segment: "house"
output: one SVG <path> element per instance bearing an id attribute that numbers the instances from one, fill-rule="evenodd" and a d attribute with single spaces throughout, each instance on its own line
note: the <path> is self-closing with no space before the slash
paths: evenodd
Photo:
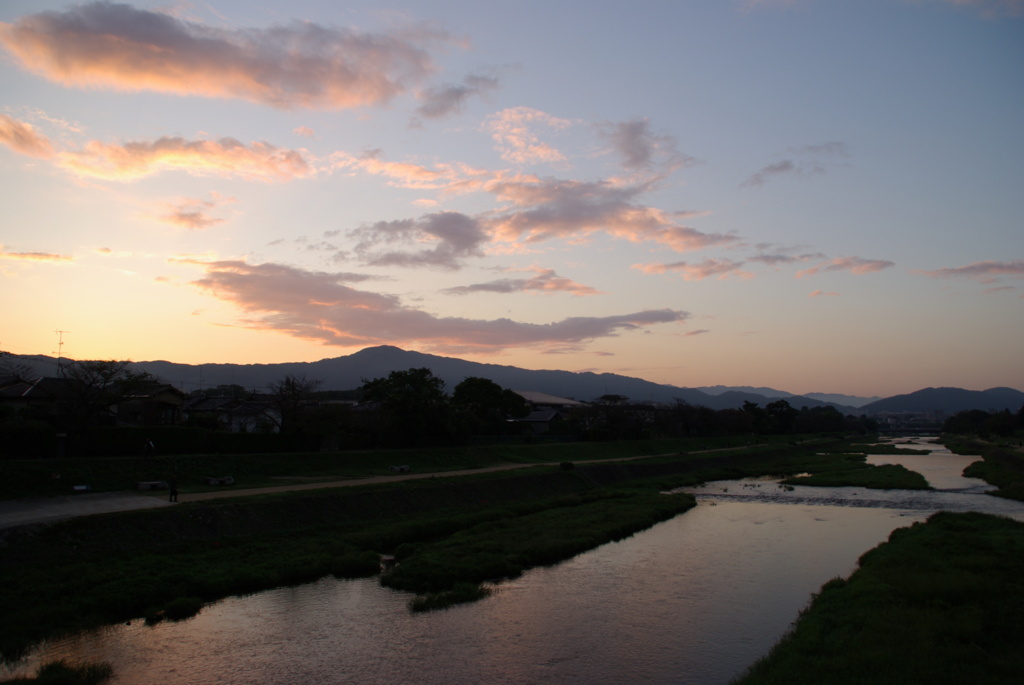
<path id="1" fill-rule="evenodd" d="M 581 402 L 548 394 L 540 391 L 528 391 L 514 390 L 514 392 L 524 398 L 531 406 L 531 412 L 525 417 L 515 420 L 524 425 L 534 434 L 543 434 L 549 432 L 563 421 L 568 412 L 575 408 L 586 406 L 586 404 Z"/>
<path id="2" fill-rule="evenodd" d="M 280 412 L 268 396 L 253 395 L 247 398 L 240 398 L 220 396 L 201 396 L 190 398 L 183 409 L 185 421 L 206 423 L 219 429 L 234 432 L 279 432 L 281 423 Z"/>
<path id="3" fill-rule="evenodd" d="M 122 396 L 116 405 L 117 424 L 122 425 L 150 426 L 161 425 L 176 425 L 182 421 L 182 408 L 187 397 L 186 393 L 169 384 L 155 383 L 132 391 Z"/>

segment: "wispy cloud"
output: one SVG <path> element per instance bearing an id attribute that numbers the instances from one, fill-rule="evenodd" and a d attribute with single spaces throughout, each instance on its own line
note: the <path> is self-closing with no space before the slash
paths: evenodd
<path id="1" fill-rule="evenodd" d="M 824 143 L 807 145 L 788 149 L 787 153 L 791 157 L 766 165 L 743 181 L 740 187 L 760 187 L 775 178 L 782 176 L 806 177 L 826 173 L 827 169 L 839 159 L 850 157 L 846 144 L 838 141 L 833 141 Z"/>
<path id="2" fill-rule="evenodd" d="M 399 162 L 385 160 L 382 150 L 374 149 L 357 156 L 342 152 L 332 155 L 332 164 L 335 169 L 355 170 L 386 178 L 390 184 L 398 187 L 418 189 L 438 190 L 454 194 L 481 190 L 494 177 L 494 173 L 476 169 L 460 163 L 440 163 L 431 167 L 413 162 Z"/>
<path id="3" fill-rule="evenodd" d="M 747 261 L 762 263 L 767 266 L 777 268 L 784 265 L 803 263 L 814 260 L 821 260 L 826 259 L 825 255 L 820 253 L 786 254 L 786 250 L 779 250 L 768 254 L 763 252 L 748 258 Z"/>
<path id="4" fill-rule="evenodd" d="M 435 70 L 430 48 L 449 39 L 438 31 L 421 28 L 375 34 L 299 21 L 266 29 L 244 28 L 225 30 L 118 3 L 92 2 L 61 11 L 48 11 L 25 16 L 15 22 L 0 24 L 0 42 L 24 67 L 44 77 L 67 86 L 235 98 L 280 108 L 342 109 L 383 104 L 424 80 Z"/>
<path id="5" fill-rule="evenodd" d="M 678 252 L 683 252 L 736 242 L 736 236 L 703 232 L 680 223 L 681 219 L 694 215 L 688 212 L 670 212 L 637 203 L 637 199 L 650 188 L 647 184 L 621 186 L 607 181 L 585 182 L 524 176 L 494 182 L 487 188 L 512 208 L 487 219 L 496 239 L 511 242 L 535 243 L 556 238 L 580 240 L 598 231 L 618 238 L 638 242 L 650 241 L 664 245 Z"/>
<path id="6" fill-rule="evenodd" d="M 893 262 L 886 260 L 872 260 L 859 257 L 839 257 L 819 265 L 797 272 L 796 277 L 801 278 L 815 275 L 823 271 L 827 272 L 846 271 L 859 275 L 876 272 L 895 266 Z"/>
<path id="7" fill-rule="evenodd" d="M 164 212 L 158 217 L 161 221 L 184 228 L 197 230 L 210 228 L 225 221 L 225 219 L 216 216 L 212 213 L 223 205 L 235 202 L 235 198 L 223 196 L 211 191 L 211 200 L 188 198 L 166 204 Z"/>
<path id="8" fill-rule="evenodd" d="M 815 290 L 810 293 L 809 297 L 813 298 L 820 297 L 838 297 L 839 293 L 832 291 L 825 291 L 818 289 L 820 290 Z"/>
<path id="9" fill-rule="evenodd" d="M 33 126 L 4 114 L 0 114 L 0 142 L 6 145 L 16 152 L 20 154 L 43 159 L 51 158 L 55 153 L 49 139 L 35 130 Z"/>
<path id="10" fill-rule="evenodd" d="M 60 152 L 57 161 L 59 165 L 77 175 L 104 180 L 133 181 L 164 171 L 182 171 L 196 175 L 212 175 L 268 182 L 289 180 L 313 175 L 314 170 L 302 151 L 280 148 L 264 142 L 254 142 L 247 145 L 230 137 L 217 140 L 188 140 L 178 137 L 162 137 L 156 140 L 113 144 L 90 140 L 81 150 Z"/>
<path id="11" fill-rule="evenodd" d="M 749 279 L 754 277 L 753 273 L 742 270 L 743 262 L 718 259 L 707 259 L 699 263 L 690 263 L 683 261 L 671 263 L 634 264 L 633 268 L 649 274 L 675 273 L 681 275 L 684 280 L 691 281 L 698 281 L 713 277 L 723 279 L 734 276 L 744 279 Z"/>
<path id="12" fill-rule="evenodd" d="M 657 135 L 653 133 L 648 119 L 638 119 L 630 121 L 604 125 L 599 128 L 601 135 L 611 143 L 615 151 L 621 156 L 623 165 L 628 169 L 648 171 L 658 167 L 664 167 L 670 170 L 695 162 L 692 158 L 679 152 L 674 138 L 667 135 Z"/>
<path id="13" fill-rule="evenodd" d="M 489 117 L 483 126 L 491 135 L 501 156 L 505 161 L 516 164 L 551 163 L 565 161 L 565 156 L 557 148 L 541 140 L 535 130 L 540 129 L 553 130 L 557 131 L 566 129 L 573 124 L 570 120 L 557 118 L 539 110 L 527 107 L 518 107 L 503 110 Z"/>
<path id="14" fill-rule="evenodd" d="M 584 296 L 602 294 L 599 290 L 559 276 L 554 270 L 535 267 L 530 270 L 536 274 L 532 277 L 516 279 L 512 278 L 499 279 L 487 282 L 449 288 L 442 291 L 447 294 L 460 295 L 485 292 L 490 293 L 508 294 L 524 292 L 538 292 L 549 293 L 562 292 L 577 296 Z"/>
<path id="15" fill-rule="evenodd" d="M 415 345 L 434 350 L 491 352 L 526 346 L 548 349 L 566 345 L 582 345 L 594 339 L 609 337 L 659 324 L 683 322 L 690 316 L 687 312 L 667 309 L 651 310 L 601 317 L 572 317 L 546 324 L 523 323 L 505 319 L 480 320 L 457 317 L 440 317 L 404 305 L 397 297 L 358 290 L 345 284 L 343 277 L 332 273 L 307 271 L 294 267 L 271 263 L 251 264 L 244 261 L 206 261 L 180 258 L 176 263 L 201 267 L 205 274 L 192 282 L 196 287 L 223 301 L 232 303 L 251 316 L 242 322 L 245 326 L 316 340 L 326 345 L 357 346 L 388 344 Z"/>
<path id="16" fill-rule="evenodd" d="M 416 110 L 418 116 L 427 119 L 439 119 L 461 111 L 470 98 L 483 95 L 498 88 L 499 82 L 498 77 L 474 74 L 468 74 L 460 84 L 448 84 L 427 88 L 420 95 L 422 103 Z"/>
<path id="17" fill-rule="evenodd" d="M 985 283 L 991 283 L 1000 277 L 1024 278 L 1024 260 L 1015 260 L 1007 262 L 989 260 L 972 263 L 964 266 L 917 272 L 935 278 L 966 278 L 976 280 Z"/>
<path id="18" fill-rule="evenodd" d="M 452 270 L 460 268 L 464 258 L 484 256 L 480 246 L 487 241 L 488 236 L 476 220 L 459 212 L 442 212 L 427 215 L 417 220 L 411 219 L 376 223 L 360 227 L 350 234 L 359 240 L 353 251 L 367 264 L 375 266 L 433 267 Z M 412 244 L 428 245 L 428 247 L 403 251 L 388 249 L 395 244 L 405 245 Z"/>
<path id="19" fill-rule="evenodd" d="M 69 262 L 74 260 L 70 256 L 52 253 L 40 252 L 11 252 L 4 250 L 4 246 L 0 243 L 0 259 L 4 259 L 24 261 L 59 262 Z"/>

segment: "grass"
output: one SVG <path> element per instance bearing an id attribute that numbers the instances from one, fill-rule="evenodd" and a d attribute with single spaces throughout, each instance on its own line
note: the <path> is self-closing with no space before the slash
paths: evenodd
<path id="1" fill-rule="evenodd" d="M 55 661 L 40 666 L 34 677 L 22 677 L 0 681 L 1 685 L 18 685 L 25 684 L 48 685 L 97 685 L 110 679 L 113 675 L 113 668 L 106 662 L 93 663 L 71 664 L 64 661 Z"/>
<path id="2" fill-rule="evenodd" d="M 861 556 L 859 568 L 847 580 L 836 579 L 827 583 L 800 617 L 792 631 L 767 655 L 733 685 L 807 684 L 822 685 L 904 685 L 911 683 L 954 685 L 970 682 L 998 685 L 1019 683 L 1024 669 L 1024 623 L 1020 620 L 1024 607 L 1024 523 L 982 514 L 939 512 L 924 523 L 894 531 L 887 542 Z"/>
<path id="3" fill-rule="evenodd" d="M 871 466 L 865 464 L 864 467 L 790 478 L 780 482 L 786 485 L 799 485 L 832 487 L 853 486 L 877 489 L 932 489 L 922 475 L 895 464 Z"/>
<path id="4" fill-rule="evenodd" d="M 688 495 L 668 495 L 643 491 L 598 491 L 584 495 L 564 498 L 541 510 L 521 515 L 484 522 L 435 542 L 416 547 L 411 553 L 398 553 L 399 562 L 395 570 L 381 579 L 384 584 L 394 588 L 421 594 L 449 592 L 460 583 L 478 584 L 487 581 L 516 577 L 528 568 L 556 563 L 611 541 L 621 539 L 694 507 L 696 501 Z"/>
<path id="5" fill-rule="evenodd" d="M 959 436 L 947 436 L 944 440 L 945 445 L 956 454 L 982 455 L 982 460 L 971 464 L 964 471 L 964 476 L 980 478 L 999 488 L 990 494 L 1024 502 L 1024 452 L 1010 444 L 991 443 L 987 441 Z"/>
<path id="6" fill-rule="evenodd" d="M 90 485 L 94 492 L 133 490 L 140 481 L 168 480 L 176 473 L 181 494 L 224 489 L 204 484 L 205 477 L 234 476 L 237 488 L 257 488 L 291 483 L 341 480 L 392 474 L 387 467 L 394 465 L 409 465 L 414 473 L 474 469 L 503 464 L 532 464 L 616 459 L 745 445 L 749 440 L 733 438 L 695 438 L 691 439 L 660 439 L 593 443 L 501 444 L 421 449 L 234 455 L 174 455 L 153 457 L 103 457 L 52 459 L 0 459 L 0 499 L 69 494 L 74 485 Z M 781 442 L 781 437 L 759 440 Z"/>

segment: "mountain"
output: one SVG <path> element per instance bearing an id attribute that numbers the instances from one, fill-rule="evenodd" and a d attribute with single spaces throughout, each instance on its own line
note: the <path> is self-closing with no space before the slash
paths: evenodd
<path id="1" fill-rule="evenodd" d="M 796 395 L 792 393 L 767 387 L 735 386 L 715 385 L 717 386 L 703 386 L 694 388 L 710 395 L 721 397 L 726 393 L 737 392 L 760 396 L 769 399 L 785 399 L 789 401 L 792 397 L 805 401 L 809 399 L 820 403 L 857 408 L 882 398 L 877 396 L 869 397 L 863 397 L 831 393 L 806 393 L 802 395 Z M 809 404 L 806 406 L 817 406 Z"/>
<path id="2" fill-rule="evenodd" d="M 487 378 L 504 387 L 517 390 L 531 390 L 582 401 L 590 401 L 607 394 L 623 395 L 637 402 L 648 401 L 666 403 L 681 401 L 714 409 L 737 408 L 750 401 L 763 405 L 771 400 L 767 396 L 751 392 L 727 390 L 717 395 L 708 394 L 699 389 L 683 388 L 610 373 L 574 372 L 555 370 L 529 370 L 511 366 L 480 363 L 404 350 L 389 345 L 365 349 L 348 356 L 326 359 L 316 362 L 255 365 L 207 364 L 197 366 L 158 361 L 133 363 L 136 368 L 147 371 L 187 390 L 235 383 L 251 389 L 264 389 L 289 374 L 323 381 L 322 390 L 346 390 L 359 387 L 363 381 L 388 375 L 391 371 L 425 367 L 444 381 L 449 391 L 467 377 Z M 775 392 L 772 399 L 783 395 L 795 406 L 823 406 L 822 401 Z M 838 407 L 842 411 L 853 410 L 849 407 Z"/>
<path id="3" fill-rule="evenodd" d="M 254 390 L 265 390 L 288 375 L 322 381 L 323 390 L 350 390 L 360 387 L 364 381 L 386 376 L 393 371 L 424 367 L 443 380 L 449 391 L 467 377 L 487 378 L 504 387 L 517 390 L 531 390 L 583 401 L 590 401 L 608 394 L 624 395 L 634 402 L 650 401 L 663 403 L 684 402 L 713 409 L 740 408 L 747 401 L 764 406 L 769 402 L 784 398 L 794 408 L 831 405 L 845 414 L 868 414 L 896 411 L 928 412 L 937 410 L 952 413 L 966 409 L 999 410 L 1006 408 L 1016 412 L 1024 401 L 1024 393 L 1010 388 L 972 391 L 955 388 L 929 388 L 909 394 L 882 399 L 820 393 L 800 396 L 770 388 L 745 386 L 738 387 L 716 386 L 685 388 L 609 373 L 574 372 L 555 370 L 529 370 L 511 366 L 480 363 L 404 350 L 389 345 L 364 349 L 351 355 L 317 361 L 268 364 L 210 364 L 192 365 L 161 361 L 133 362 L 134 368 L 146 371 L 186 391 L 235 384 Z M 58 374 L 57 359 L 41 355 L 3 355 L 6 364 L 20 364 L 34 370 L 37 375 L 54 376 Z"/>
<path id="4" fill-rule="evenodd" d="M 828 393 L 807 393 L 803 396 L 825 402 L 832 403 L 860 408 L 868 404 L 882 399 L 881 397 L 875 396 L 867 398 L 842 394 Z"/>
<path id="5" fill-rule="evenodd" d="M 912 393 L 894 396 L 864 405 L 860 411 L 869 415 L 885 412 L 941 412 L 952 414 L 962 411 L 977 409 L 990 412 L 1008 410 L 1015 413 L 1024 403 L 1024 392 L 1010 388 L 1000 387 L 982 391 L 975 391 L 958 388 L 941 387 L 943 388 L 926 388 Z"/>

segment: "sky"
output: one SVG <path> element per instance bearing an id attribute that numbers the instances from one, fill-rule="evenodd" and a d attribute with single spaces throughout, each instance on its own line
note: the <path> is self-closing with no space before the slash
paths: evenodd
<path id="1" fill-rule="evenodd" d="M 316 361 L 379 345 L 524 368 L 616 373 L 679 386 L 765 386 L 787 391 L 890 396 L 929 387 L 1024 387 L 1024 0 L 808 0 L 464 1 L 205 0 L 121 3 L 3 0 L 0 14 L 0 351 L 90 359 L 239 364 Z"/>

